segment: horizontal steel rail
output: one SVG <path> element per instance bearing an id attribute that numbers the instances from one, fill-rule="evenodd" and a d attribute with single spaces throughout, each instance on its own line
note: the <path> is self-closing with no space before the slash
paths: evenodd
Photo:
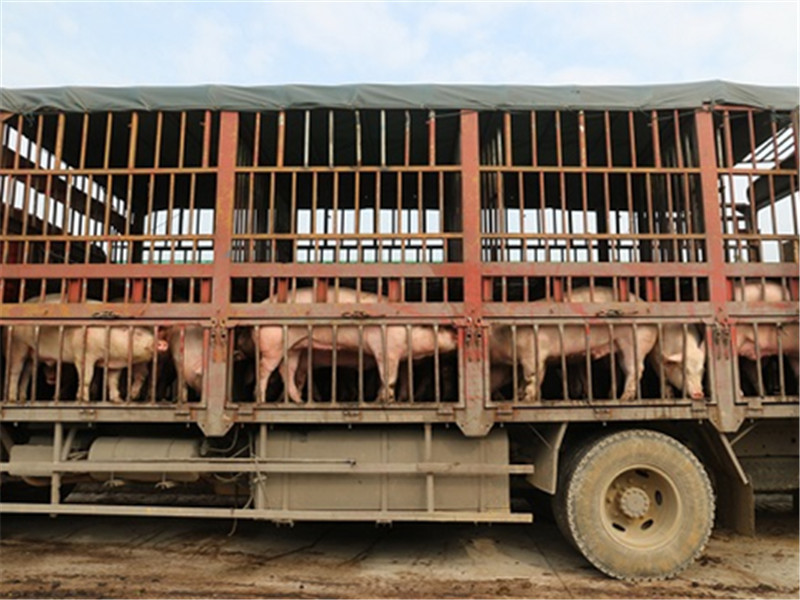
<path id="1" fill-rule="evenodd" d="M 187 506 L 171 507 L 146 505 L 60 504 L 0 503 L 0 512 L 11 513 L 120 516 L 138 516 L 241 519 L 268 520 L 284 523 L 298 521 L 370 521 L 385 523 L 409 521 L 418 522 L 510 523 L 533 523 L 533 515 L 529 513 L 516 513 L 496 511 L 453 511 L 443 510 L 428 512 L 424 509 L 418 511 L 328 510 L 268 510 L 249 508 L 207 508 Z"/>
<path id="2" fill-rule="evenodd" d="M 624 422 L 659 420 L 672 420 L 683 421 L 709 418 L 717 406 L 709 401 L 698 407 L 689 401 L 657 399 L 646 399 L 638 402 L 624 405 L 617 401 L 597 400 L 590 404 L 584 400 L 545 400 L 538 404 L 493 403 L 487 413 L 496 423 L 591 422 L 603 421 Z M 299 406 L 281 406 L 243 404 L 224 410 L 224 418 L 231 423 L 253 424 L 344 425 L 367 424 L 372 425 L 440 423 L 449 424 L 457 422 L 461 407 L 432 407 L 427 411 L 418 404 L 412 407 L 395 404 L 388 408 L 384 405 L 372 407 L 368 404 L 351 409 L 340 403 L 335 409 Z M 122 408 L 112 406 L 66 407 L 62 401 L 57 409 L 43 401 L 32 407 L 7 404 L 0 407 L 0 419 L 9 422 L 98 424 L 96 423 L 195 423 L 202 420 L 207 409 L 190 407 L 179 411 L 175 406 Z M 753 415 L 762 418 L 797 418 L 800 414 L 797 396 L 784 398 L 768 397 L 762 398 L 762 408 Z M 751 415 L 743 405 L 741 412 L 741 418 Z"/>
<path id="3" fill-rule="evenodd" d="M 87 460 L 51 462 L 42 461 L 26 462 L 16 468 L 30 469 L 37 472 L 66 473 L 108 472 L 119 473 L 224 473 L 306 474 L 411 475 L 427 474 L 461 476 L 476 476 L 506 474 L 532 474 L 534 466 L 519 464 L 476 464 L 433 462 L 407 463 L 364 463 L 351 459 L 336 459 L 326 460 L 316 459 L 252 458 L 248 459 L 185 459 L 98 461 Z M 8 472 L 14 468 L 0 462 L 0 472 Z"/>

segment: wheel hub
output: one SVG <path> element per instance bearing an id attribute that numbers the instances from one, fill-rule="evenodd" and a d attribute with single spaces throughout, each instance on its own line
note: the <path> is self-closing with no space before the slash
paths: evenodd
<path id="1" fill-rule="evenodd" d="M 643 517 L 648 511 L 650 507 L 650 501 L 649 497 L 645 491 L 638 487 L 629 487 L 619 495 L 618 500 L 619 507 L 623 514 L 629 518 L 634 519 Z"/>

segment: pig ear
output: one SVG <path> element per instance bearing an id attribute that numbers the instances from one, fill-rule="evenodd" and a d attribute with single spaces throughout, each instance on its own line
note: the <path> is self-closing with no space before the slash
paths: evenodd
<path id="1" fill-rule="evenodd" d="M 676 364 L 681 362 L 683 358 L 681 354 L 677 353 L 672 354 L 663 356 L 663 362 L 670 364 Z"/>

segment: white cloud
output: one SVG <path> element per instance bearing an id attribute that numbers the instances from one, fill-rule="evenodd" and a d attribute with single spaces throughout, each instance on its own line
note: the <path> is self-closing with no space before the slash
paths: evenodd
<path id="1" fill-rule="evenodd" d="M 367 67 L 376 71 L 381 68 L 391 71 L 402 69 L 413 70 L 414 64 L 424 58 L 428 50 L 428 40 L 418 37 L 409 25 L 398 18 L 387 4 L 302 4 L 282 5 L 282 15 L 287 29 L 282 38 L 289 39 L 293 45 L 324 65 L 337 70 L 363 71 Z"/>
<path id="2" fill-rule="evenodd" d="M 229 50 L 234 44 L 236 31 L 224 18 L 213 14 L 193 17 L 185 29 L 189 33 L 183 44 L 173 44 L 174 52 L 172 60 L 175 70 L 174 76 L 178 82 L 185 83 L 207 82 L 212 83 L 224 83 L 232 68 L 232 58 Z"/>
<path id="3" fill-rule="evenodd" d="M 250 84 L 276 83 L 423 82 L 525 83 L 538 84 L 649 83 L 719 78 L 761 84 L 796 84 L 798 80 L 798 4 L 783 2 L 756 2 L 436 3 L 68 3 L 9 3 L 0 1 L 4 15 L 0 23 L 0 70 L 3 85 L 12 87 L 73 84 L 100 85 L 227 83 Z"/>

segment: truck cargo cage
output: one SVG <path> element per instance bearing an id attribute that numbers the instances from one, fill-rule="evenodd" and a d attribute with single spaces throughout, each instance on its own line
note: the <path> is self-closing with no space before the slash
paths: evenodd
<path id="1" fill-rule="evenodd" d="M 797 454 L 800 258 L 797 89 L 710 83 L 632 87 L 438 86 L 301 86 L 0 90 L 0 512 L 182 516 L 298 520 L 531 522 L 532 514 L 510 495 L 538 490 L 554 496 L 556 522 L 594 565 L 613 576 L 629 579 L 669 577 L 697 558 L 713 526 L 715 489 L 740 529 L 748 529 L 758 477 L 749 477 L 748 464 L 770 472 L 781 490 L 797 490 Z M 44 502 L 12 502 L 18 484 L 46 492 Z M 205 498 L 192 505 L 180 492 L 190 488 Z M 148 489 L 137 504 L 124 492 Z"/>

